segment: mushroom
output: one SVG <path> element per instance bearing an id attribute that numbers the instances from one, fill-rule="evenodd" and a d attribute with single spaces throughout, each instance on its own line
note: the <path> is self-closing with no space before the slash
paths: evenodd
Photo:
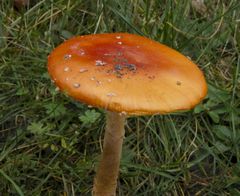
<path id="1" fill-rule="evenodd" d="M 207 92 L 206 82 L 203 74 L 197 66 L 186 57 L 174 50 L 157 42 L 141 36 L 125 33 L 111 33 L 107 34 L 101 34 L 78 36 L 66 41 L 59 46 L 49 55 L 48 62 L 48 71 L 55 84 L 68 95 L 77 100 L 96 107 L 100 107 L 106 109 L 106 129 L 104 137 L 103 151 L 94 182 L 93 193 L 94 196 L 111 196 L 115 195 L 124 134 L 124 124 L 127 116 L 138 115 L 163 114 L 191 109 L 203 99 Z"/>

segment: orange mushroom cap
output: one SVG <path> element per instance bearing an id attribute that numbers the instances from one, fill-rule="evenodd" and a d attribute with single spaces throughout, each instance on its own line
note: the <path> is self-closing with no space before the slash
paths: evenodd
<path id="1" fill-rule="evenodd" d="M 79 36 L 69 39 L 60 45 L 49 55 L 48 62 L 48 70 L 52 78 L 58 87 L 72 97 L 87 104 L 98 107 L 101 107 L 111 111 L 122 112 L 129 114 L 149 114 L 175 112 L 181 110 L 191 109 L 203 99 L 207 92 L 207 86 L 203 74 L 197 66 L 187 58 L 178 52 L 164 45 L 144 37 L 132 34 L 124 33 L 111 33 L 107 34 L 100 34 Z"/>

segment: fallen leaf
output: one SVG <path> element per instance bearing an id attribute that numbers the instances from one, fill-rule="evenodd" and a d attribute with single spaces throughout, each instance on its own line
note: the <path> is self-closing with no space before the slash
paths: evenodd
<path id="1" fill-rule="evenodd" d="M 207 8 L 205 4 L 204 5 L 204 0 L 192 0 L 192 6 L 196 11 L 202 15 L 205 15 L 207 11 Z"/>

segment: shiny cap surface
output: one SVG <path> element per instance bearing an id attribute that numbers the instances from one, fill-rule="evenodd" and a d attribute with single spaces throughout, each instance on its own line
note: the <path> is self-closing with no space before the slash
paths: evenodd
<path id="1" fill-rule="evenodd" d="M 137 115 L 174 112 L 182 110 L 187 110 L 192 108 L 204 98 L 207 92 L 207 86 L 203 74 L 197 66 L 186 57 L 174 50 L 162 44 L 144 37 L 132 34 L 124 33 L 110 33 L 108 34 L 101 34 L 78 36 L 70 39 L 61 44 L 53 50 L 48 59 L 48 70 L 51 77 L 55 83 L 60 89 L 75 99 L 90 105 L 103 108 L 107 110 Z"/>

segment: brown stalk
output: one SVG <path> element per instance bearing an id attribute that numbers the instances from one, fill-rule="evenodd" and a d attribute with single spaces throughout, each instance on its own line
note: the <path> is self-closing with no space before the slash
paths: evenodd
<path id="1" fill-rule="evenodd" d="M 124 128 L 125 116 L 115 112 L 107 112 L 106 130 L 105 131 L 103 149 L 101 160 L 99 164 L 96 176 L 94 182 L 93 192 L 93 196 L 115 196 L 116 194 L 117 181 L 119 170 L 120 161 L 122 149 L 122 145 L 125 132 Z"/>

